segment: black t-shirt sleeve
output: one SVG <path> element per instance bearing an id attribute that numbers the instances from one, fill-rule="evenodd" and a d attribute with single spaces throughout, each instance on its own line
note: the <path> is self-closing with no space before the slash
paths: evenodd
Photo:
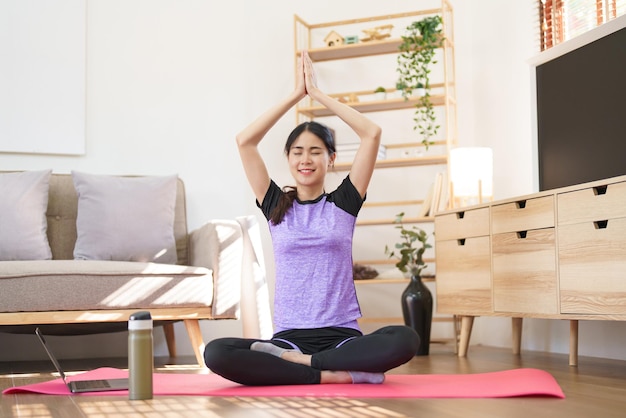
<path id="1" fill-rule="evenodd" d="M 361 198 L 361 195 L 352 183 L 348 175 L 342 182 L 337 189 L 329 194 L 328 201 L 334 202 L 336 206 L 356 217 L 358 214 L 366 198 Z"/>
<path id="2" fill-rule="evenodd" d="M 272 180 L 264 197 L 262 203 L 260 203 L 256 200 L 257 207 L 261 209 L 265 217 L 269 221 L 270 219 L 270 215 L 279 202 L 279 200 L 283 194 L 283 192 L 277 184 Z"/>

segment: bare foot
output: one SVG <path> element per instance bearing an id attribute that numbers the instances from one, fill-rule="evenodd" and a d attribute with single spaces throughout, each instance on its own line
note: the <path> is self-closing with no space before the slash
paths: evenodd
<path id="1" fill-rule="evenodd" d="M 321 379 L 320 383 L 325 384 L 348 384 L 353 383 L 358 384 L 362 383 L 367 384 L 382 384 L 385 379 L 385 375 L 381 373 L 358 372 L 352 371 L 349 372 L 345 371 L 321 371 Z"/>
<path id="2" fill-rule="evenodd" d="M 352 383 L 352 378 L 348 372 L 344 371 L 328 371 L 326 370 L 321 372 L 321 377 L 320 384 L 348 384 Z"/>
<path id="3" fill-rule="evenodd" d="M 286 351 L 279 357 L 287 361 L 308 366 L 311 366 L 311 355 L 306 355 L 296 351 Z"/>

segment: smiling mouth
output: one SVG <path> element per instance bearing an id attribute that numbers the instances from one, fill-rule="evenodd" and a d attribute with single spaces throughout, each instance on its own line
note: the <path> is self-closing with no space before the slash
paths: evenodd
<path id="1" fill-rule="evenodd" d="M 298 171 L 301 173 L 306 174 L 314 172 L 314 170 L 312 169 L 299 169 Z"/>

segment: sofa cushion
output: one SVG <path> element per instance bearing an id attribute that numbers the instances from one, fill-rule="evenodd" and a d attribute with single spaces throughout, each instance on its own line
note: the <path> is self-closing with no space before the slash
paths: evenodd
<path id="1" fill-rule="evenodd" d="M 91 174 L 73 171 L 72 176 L 78 197 L 77 228 L 77 238 L 73 257 L 78 260 L 103 260 L 153 262 L 174 264 L 177 262 L 176 243 L 174 236 L 174 221 L 176 198 L 176 186 L 177 176 L 159 176 L 125 177 Z"/>
<path id="2" fill-rule="evenodd" d="M 213 284 L 212 271 L 206 268 L 152 263 L 112 261 L 53 260 L 45 261 L 10 261 L 3 263 L 3 267 L 0 271 L 0 311 L 5 312 L 29 312 L 75 310 L 144 309 L 176 307 L 207 307 L 213 304 Z"/>
<path id="3" fill-rule="evenodd" d="M 0 173 L 0 261 L 13 260 L 41 260 L 50 259 L 52 255 L 46 232 L 47 227 L 46 212 L 48 201 L 49 182 L 52 170 L 41 170 L 39 171 L 27 171 L 11 173 Z"/>

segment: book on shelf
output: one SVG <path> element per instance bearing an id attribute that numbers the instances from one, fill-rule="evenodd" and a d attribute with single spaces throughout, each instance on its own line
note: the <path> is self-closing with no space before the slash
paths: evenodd
<path id="1" fill-rule="evenodd" d="M 438 172 L 435 177 L 433 188 L 433 194 L 430 208 L 429 212 L 429 216 L 434 217 L 435 213 L 439 211 L 439 206 L 441 197 L 441 193 L 443 181 L 443 172 Z"/>
<path id="2" fill-rule="evenodd" d="M 447 203 L 443 201 L 448 198 L 445 185 L 445 174 L 442 172 L 438 172 L 435 176 L 433 183 L 430 186 L 425 198 L 422 203 L 418 215 L 419 218 L 426 217 L 434 217 L 435 214 L 444 208 Z"/>
<path id="3" fill-rule="evenodd" d="M 418 213 L 418 217 L 421 218 L 429 216 L 431 205 L 433 194 L 434 184 L 431 184 L 429 188 L 425 198 L 422 203 L 420 207 L 420 212 Z"/>
<path id="4" fill-rule="evenodd" d="M 444 210 L 448 209 L 449 202 L 450 188 L 449 182 L 447 180 L 447 172 L 443 171 L 445 172 L 441 172 L 442 177 L 439 200 L 437 208 L 438 208 L 436 212 L 444 211 Z"/>

